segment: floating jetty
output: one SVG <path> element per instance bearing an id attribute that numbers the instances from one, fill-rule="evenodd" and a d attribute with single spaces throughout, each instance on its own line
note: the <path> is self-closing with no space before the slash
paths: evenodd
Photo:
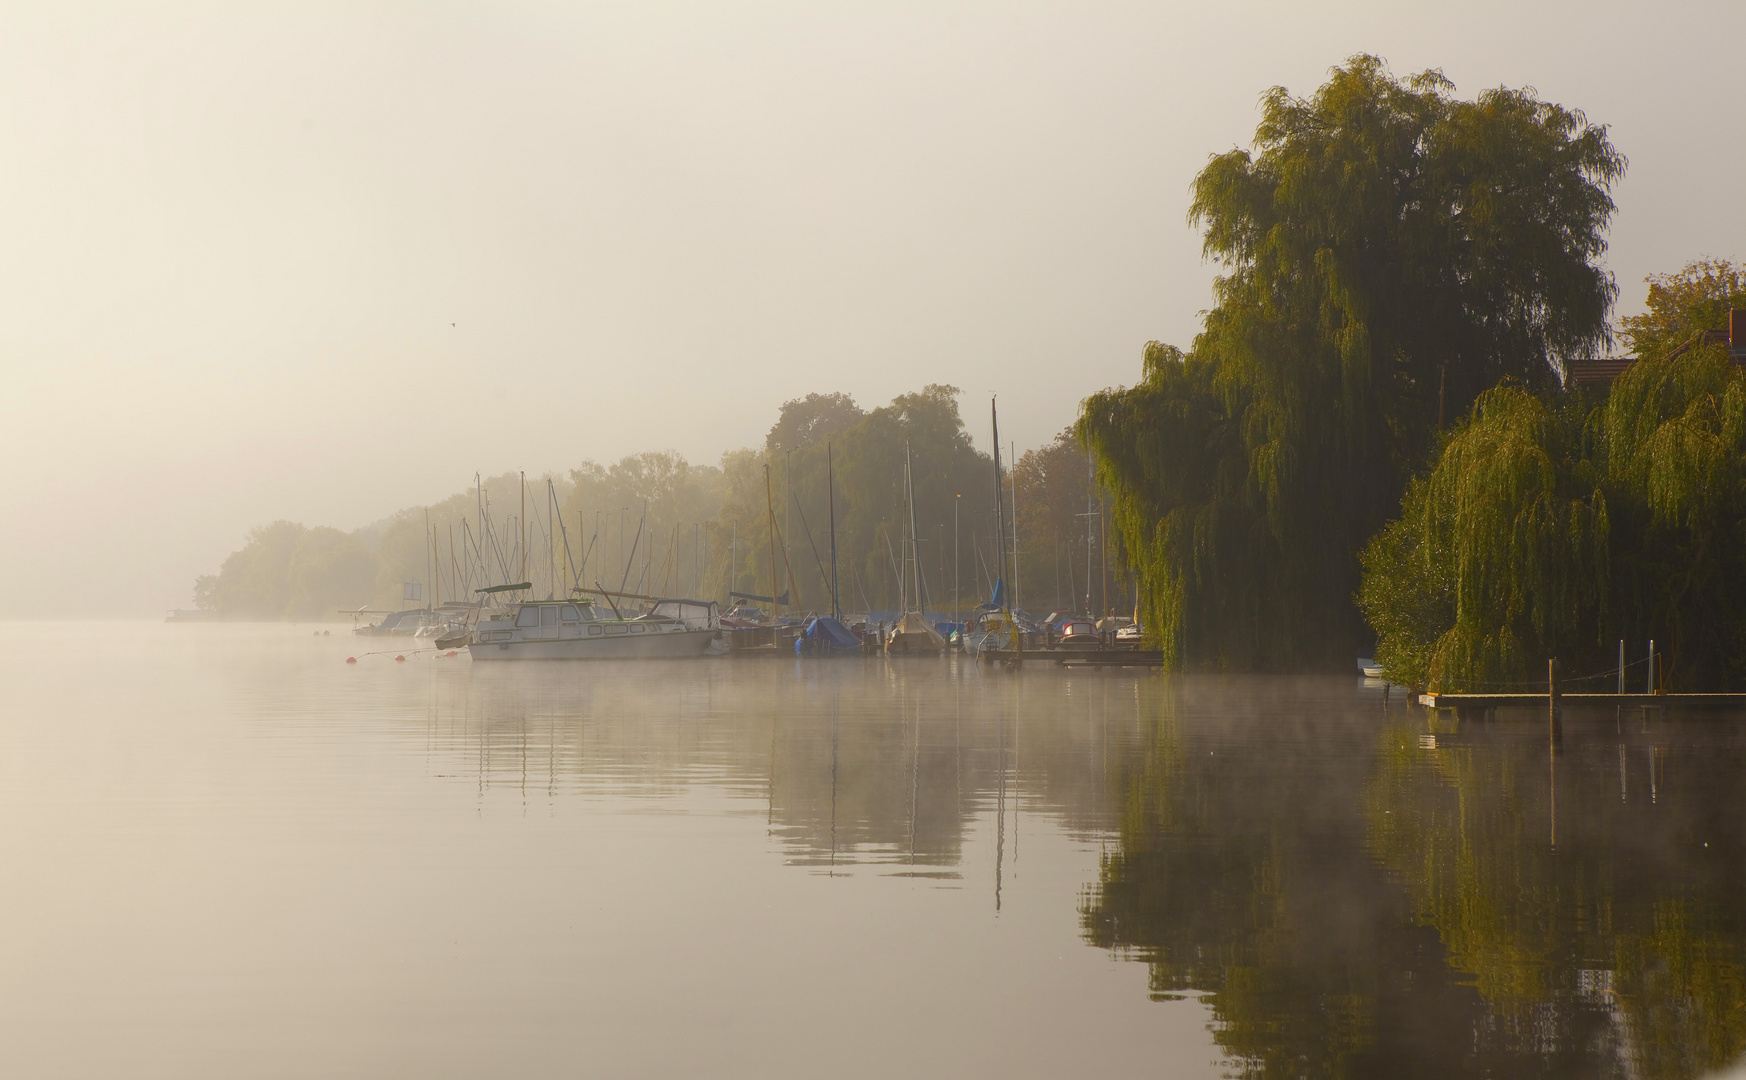
<path id="1" fill-rule="evenodd" d="M 1029 653 L 1028 657 L 1043 660 L 1053 660 L 1058 666 L 1071 667 L 1161 667 L 1164 662 L 1162 650 L 1119 649 L 1095 650 L 1053 651 Z"/>
<path id="2" fill-rule="evenodd" d="M 984 650 L 977 656 L 987 662 L 1010 666 L 1016 663 L 1051 663 L 1065 667 L 1158 667 L 1164 665 L 1162 651 L 1119 648 L 1115 649 L 1039 649 L 1011 650 Z"/>
<path id="3" fill-rule="evenodd" d="M 1686 710 L 1746 709 L 1746 693 L 1558 693 L 1555 700 L 1562 707 L 1617 707 Z M 1544 710 L 1550 705 L 1552 696 L 1546 693 L 1509 693 L 1487 694 L 1459 693 L 1424 693 L 1417 696 L 1419 704 L 1433 708 L 1446 708 L 1466 711 L 1518 707 Z"/>

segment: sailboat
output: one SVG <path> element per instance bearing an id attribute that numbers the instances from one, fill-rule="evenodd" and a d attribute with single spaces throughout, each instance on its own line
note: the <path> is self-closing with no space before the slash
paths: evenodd
<path id="1" fill-rule="evenodd" d="M 937 629 L 926 619 L 921 610 L 922 605 L 912 471 L 909 446 L 905 443 L 905 482 L 909 524 L 906 552 L 911 581 L 905 584 L 900 577 L 900 586 L 908 595 L 903 599 L 914 602 L 913 609 L 907 601 L 904 612 L 896 622 L 886 642 L 885 650 L 888 655 L 942 655 L 950 647 Z"/>
<path id="2" fill-rule="evenodd" d="M 1005 528 L 1004 494 L 999 446 L 997 406 L 991 400 L 991 418 L 994 470 L 996 538 L 999 559 L 995 584 L 990 601 L 978 608 L 975 628 L 963 636 L 965 652 L 973 657 L 992 659 L 997 656 L 1016 662 L 1022 660 L 1022 629 L 1013 615 L 1008 604 L 1005 574 L 1007 559 Z"/>
<path id="3" fill-rule="evenodd" d="M 831 573 L 829 582 L 831 590 L 831 610 L 829 614 L 813 614 L 806 619 L 794 643 L 797 656 L 814 658 L 859 656 L 862 652 L 862 640 L 842 623 L 836 576 L 836 536 L 834 502 L 834 453 L 827 442 L 827 488 L 830 522 Z"/>
<path id="4" fill-rule="evenodd" d="M 991 599 L 976 610 L 974 628 L 963 636 L 964 651 L 969 655 L 979 657 L 989 653 L 1006 653 L 1016 651 L 1020 630 L 1007 608 L 1005 600 L 1005 581 L 997 578 Z"/>

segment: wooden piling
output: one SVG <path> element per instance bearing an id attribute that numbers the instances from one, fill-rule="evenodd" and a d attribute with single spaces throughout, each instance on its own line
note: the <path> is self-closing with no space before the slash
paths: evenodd
<path id="1" fill-rule="evenodd" d="M 1549 737 L 1551 744 L 1555 747 L 1560 743 L 1562 734 L 1561 725 L 1559 693 L 1559 662 L 1555 657 L 1548 660 Z"/>

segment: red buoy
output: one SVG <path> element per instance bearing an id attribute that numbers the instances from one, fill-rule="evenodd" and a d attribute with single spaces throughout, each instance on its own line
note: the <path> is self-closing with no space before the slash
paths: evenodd
<path id="1" fill-rule="evenodd" d="M 349 664 L 357 664 L 357 657 L 347 657 L 345 662 Z"/>
<path id="2" fill-rule="evenodd" d="M 396 655 L 395 660 L 397 662 L 405 662 L 405 655 Z"/>

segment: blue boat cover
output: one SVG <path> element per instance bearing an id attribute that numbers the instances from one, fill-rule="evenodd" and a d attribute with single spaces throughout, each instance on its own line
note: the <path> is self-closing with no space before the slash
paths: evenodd
<path id="1" fill-rule="evenodd" d="M 1004 583 L 1003 578 L 997 578 L 992 595 L 987 605 L 988 608 L 998 610 L 1004 606 Z"/>
<path id="2" fill-rule="evenodd" d="M 860 639 L 834 618 L 827 616 L 814 616 L 805 622 L 801 635 L 796 639 L 795 648 L 798 655 L 827 655 L 833 653 L 861 650 Z"/>

